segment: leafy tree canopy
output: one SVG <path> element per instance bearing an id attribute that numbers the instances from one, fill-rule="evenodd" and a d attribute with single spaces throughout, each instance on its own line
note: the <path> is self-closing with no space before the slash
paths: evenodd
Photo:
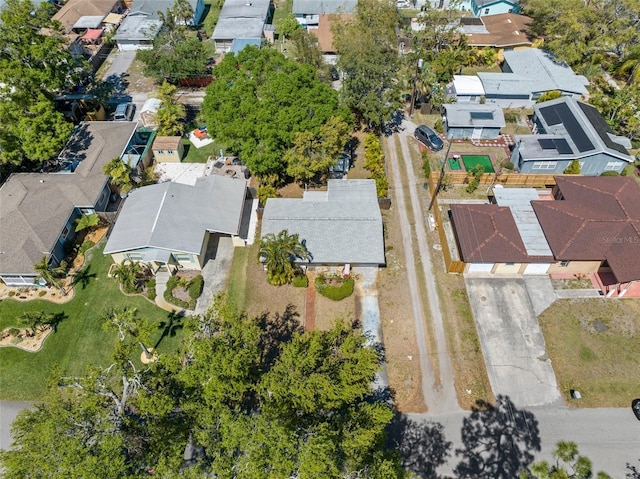
<path id="1" fill-rule="evenodd" d="M 579 455 L 577 444 L 571 441 L 559 441 L 554 452 L 555 464 L 550 464 L 546 461 L 537 462 L 532 464 L 529 471 L 525 471 L 520 475 L 521 479 L 592 479 L 593 475 L 592 468 L 592 462 L 588 457 Z M 609 475 L 599 471 L 597 475 L 597 479 L 611 479 Z"/>
<path id="2" fill-rule="evenodd" d="M 214 69 L 215 80 L 209 85 L 203 105 L 203 112 L 210 130 L 215 130 L 217 139 L 233 152 L 239 155 L 252 172 L 261 177 L 271 174 L 283 180 L 286 164 L 282 158 L 285 151 L 292 146 L 296 133 L 306 131 L 317 133 L 330 118 L 337 117 L 350 124 L 350 113 L 344 108 L 340 107 L 336 92 L 319 80 L 312 66 L 296 63 L 275 50 L 266 48 L 246 47 L 238 55 L 228 54 Z"/>

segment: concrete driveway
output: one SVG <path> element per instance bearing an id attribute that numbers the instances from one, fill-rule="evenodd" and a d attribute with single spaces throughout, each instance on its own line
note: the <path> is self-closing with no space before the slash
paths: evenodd
<path id="1" fill-rule="evenodd" d="M 0 401 L 0 449 L 9 450 L 13 441 L 11 435 L 11 425 L 20 411 L 31 407 L 31 404 L 25 402 L 9 401 Z"/>
<path id="2" fill-rule="evenodd" d="M 519 407 L 536 406 L 561 402 L 561 398 L 552 366 L 546 352 L 545 342 L 536 317 L 543 310 L 555 299 L 552 289 L 545 288 L 544 278 L 527 277 L 493 278 L 466 276 L 465 280 L 472 309 L 475 320 L 491 386 L 495 394 L 507 395 Z"/>

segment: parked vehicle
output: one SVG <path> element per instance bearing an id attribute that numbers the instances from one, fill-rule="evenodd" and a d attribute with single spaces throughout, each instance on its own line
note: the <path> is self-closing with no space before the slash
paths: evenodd
<path id="1" fill-rule="evenodd" d="M 135 111 L 135 105 L 132 103 L 123 103 L 117 105 L 114 115 L 113 120 L 116 121 L 132 121 Z"/>
<path id="2" fill-rule="evenodd" d="M 638 420 L 640 420 L 640 398 L 639 398 L 632 400 L 632 408 L 633 412 Z"/>
<path id="3" fill-rule="evenodd" d="M 434 151 L 440 151 L 444 146 L 443 140 L 439 137 L 437 133 L 430 128 L 425 125 L 419 125 L 416 129 L 414 133 L 415 138 Z"/>

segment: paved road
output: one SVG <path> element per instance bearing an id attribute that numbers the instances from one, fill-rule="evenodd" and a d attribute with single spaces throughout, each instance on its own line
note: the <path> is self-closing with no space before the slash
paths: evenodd
<path id="1" fill-rule="evenodd" d="M 538 422 L 541 451 L 536 452 L 536 460 L 553 460 L 552 454 L 557 442 L 561 440 L 571 440 L 578 444 L 580 452 L 592 459 L 594 472 L 601 471 L 606 472 L 616 479 L 624 479 L 627 462 L 638 464 L 640 457 L 640 421 L 636 420 L 630 408 L 571 409 L 566 407 L 547 406 L 527 408 L 535 417 Z M 416 421 L 430 420 L 441 423 L 444 427 L 446 439 L 453 442 L 452 452 L 457 448 L 462 448 L 461 431 L 464 418 L 470 414 L 465 412 L 441 415 L 423 414 L 412 414 L 406 415 Z M 446 465 L 439 469 L 440 474 L 453 477 L 452 471 L 460 459 L 453 453 Z"/>
<path id="2" fill-rule="evenodd" d="M 103 78 L 107 79 L 110 78 L 121 78 L 125 74 L 135 58 L 136 54 L 136 51 L 119 51 L 115 48 L 106 61 L 112 60 L 112 63 L 106 71 Z"/>
<path id="3" fill-rule="evenodd" d="M 19 412 L 24 409 L 30 407 L 30 404 L 25 402 L 9 401 L 2 401 L 0 404 L 0 449 L 4 449 L 6 450 L 10 448 L 12 441 L 10 432 L 11 430 L 11 425 Z"/>
<path id="4" fill-rule="evenodd" d="M 428 405 L 431 412 L 438 413 L 455 412 L 459 410 L 458 402 L 454 384 L 454 371 L 448 349 L 444 328 L 439 298 L 436 287 L 431 255 L 425 228 L 426 222 L 416 184 L 414 171 L 407 137 L 412 134 L 416 126 L 412 123 L 406 120 L 402 123 L 399 135 L 407 178 L 414 220 L 414 226 L 423 273 L 426 282 L 428 302 L 434 329 L 439 369 L 439 382 L 436 386 L 437 393 L 435 398 L 436 402 Z"/>
<path id="5" fill-rule="evenodd" d="M 534 406 L 548 404 L 561 400 L 551 362 L 546 353 L 545 341 L 537 320 L 533 302 L 527 287 L 527 278 L 477 278 L 466 276 L 465 281 L 493 393 L 509 396 L 516 406 Z"/>

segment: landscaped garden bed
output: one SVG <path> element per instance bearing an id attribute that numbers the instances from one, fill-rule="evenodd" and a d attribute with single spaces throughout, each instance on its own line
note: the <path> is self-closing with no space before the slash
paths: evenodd
<path id="1" fill-rule="evenodd" d="M 354 290 L 354 279 L 350 276 L 345 277 L 338 275 L 319 274 L 315 280 L 315 287 L 317 292 L 323 296 L 336 301 L 340 301 L 352 295 Z"/>
<path id="2" fill-rule="evenodd" d="M 198 297 L 202 294 L 204 284 L 202 275 L 195 271 L 187 271 L 185 272 L 180 272 L 170 278 L 167 283 L 164 298 L 169 303 L 182 308 L 194 311 Z"/>

